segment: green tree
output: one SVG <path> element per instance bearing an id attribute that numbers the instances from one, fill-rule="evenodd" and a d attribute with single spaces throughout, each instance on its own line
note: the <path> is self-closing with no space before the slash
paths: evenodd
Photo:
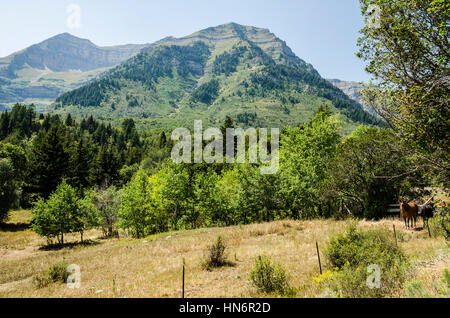
<path id="1" fill-rule="evenodd" d="M 169 215 L 172 227 L 176 229 L 189 227 L 197 221 L 198 212 L 195 208 L 195 200 L 193 182 L 194 170 L 194 165 L 190 165 L 174 164 L 172 163 L 159 171 L 158 176 L 160 184 L 159 189 L 161 201 L 160 205 L 164 212 Z"/>
<path id="2" fill-rule="evenodd" d="M 149 227 L 151 224 L 149 218 L 150 209 L 148 192 L 150 184 L 148 175 L 141 169 L 128 184 L 124 188 L 121 202 L 118 214 L 120 218 L 119 227 L 130 230 L 133 236 L 137 238 L 141 238 L 149 233 Z"/>
<path id="3" fill-rule="evenodd" d="M 69 165 L 69 153 L 66 146 L 66 136 L 64 127 L 57 125 L 59 126 L 52 126 L 47 133 L 42 130 L 33 143 L 29 160 L 28 180 L 31 187 L 31 191 L 40 195 L 46 198 L 54 191 L 61 182 L 63 178 L 67 176 Z"/>
<path id="4" fill-rule="evenodd" d="M 90 170 L 92 159 L 92 153 L 88 138 L 85 138 L 85 136 L 81 136 L 79 140 L 73 149 L 73 153 L 70 158 L 70 172 L 71 176 L 70 183 L 74 186 L 84 188 L 89 186 Z"/>
<path id="5" fill-rule="evenodd" d="M 16 185 L 14 181 L 14 167 L 9 159 L 4 158 L 0 160 L 0 223 L 7 219 L 9 210 L 11 209 L 15 201 L 16 195 Z"/>
<path id="6" fill-rule="evenodd" d="M 119 191 L 113 186 L 106 188 L 101 188 L 90 194 L 91 200 L 98 212 L 99 218 L 99 223 L 102 228 L 103 232 L 106 237 L 112 237 L 114 234 L 116 225 L 119 219 L 118 214 L 121 202 L 121 195 Z"/>
<path id="7" fill-rule="evenodd" d="M 91 183 L 95 185 L 111 184 L 115 184 L 120 178 L 119 172 L 121 167 L 120 159 L 118 155 L 117 151 L 115 147 L 111 145 L 102 145 L 92 165 L 90 173 Z"/>
<path id="8" fill-rule="evenodd" d="M 32 230 L 42 236 L 52 239 L 56 237 L 59 244 L 64 244 L 64 234 L 68 233 L 77 232 L 83 233 L 84 231 L 95 223 L 94 218 L 90 213 L 93 212 L 87 206 L 85 201 L 78 196 L 75 189 L 68 184 L 64 180 L 51 195 L 47 201 L 41 198 L 35 203 L 32 212 L 33 219 L 32 222 Z"/>
<path id="9" fill-rule="evenodd" d="M 320 191 L 321 185 L 326 176 L 327 165 L 334 156 L 337 145 L 340 139 L 337 128 L 337 124 L 334 118 L 327 115 L 327 113 L 319 112 L 314 118 L 309 125 L 298 128 L 289 128 L 283 136 L 282 141 L 282 146 L 280 150 L 280 198 L 283 198 L 285 208 L 291 211 L 294 217 L 306 218 L 320 216 L 323 202 L 320 197 Z"/>
<path id="10" fill-rule="evenodd" d="M 328 179 L 324 187 L 325 195 L 333 198 L 341 203 L 344 214 L 350 213 L 355 217 L 378 218 L 383 216 L 389 203 L 396 202 L 401 195 L 412 195 L 411 190 L 414 184 L 420 183 L 420 170 L 414 175 L 407 173 L 410 166 L 414 165 L 414 159 L 396 138 L 391 130 L 361 126 L 350 135 L 346 137 L 338 147 L 336 156 L 328 167 Z"/>
<path id="11" fill-rule="evenodd" d="M 364 100 L 370 105 L 389 123 L 398 137 L 407 143 L 411 151 L 415 151 L 424 159 L 420 164 L 432 169 L 438 182 L 449 185 L 450 157 L 449 149 L 450 133 L 450 88 L 449 84 L 450 70 L 450 50 L 449 37 L 450 5 L 448 1 L 438 0 L 360 0 L 362 12 L 367 18 L 368 24 L 361 31 L 362 37 L 357 41 L 360 48 L 358 56 L 368 62 L 366 70 L 375 76 L 376 88 L 364 90 Z"/>

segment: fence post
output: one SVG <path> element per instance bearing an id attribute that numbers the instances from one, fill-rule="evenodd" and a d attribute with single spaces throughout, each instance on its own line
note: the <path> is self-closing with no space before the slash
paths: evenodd
<path id="1" fill-rule="evenodd" d="M 320 256 L 318 244 L 317 240 L 316 242 L 316 246 L 318 258 L 320 273 L 322 276 L 322 270 Z"/>
<path id="2" fill-rule="evenodd" d="M 185 259 L 183 258 L 182 275 L 182 297 L 184 300 L 185 296 Z"/>
<path id="3" fill-rule="evenodd" d="M 395 238 L 396 246 L 398 246 L 397 236 L 396 235 L 396 231 L 395 224 L 393 224 L 394 238 Z"/>

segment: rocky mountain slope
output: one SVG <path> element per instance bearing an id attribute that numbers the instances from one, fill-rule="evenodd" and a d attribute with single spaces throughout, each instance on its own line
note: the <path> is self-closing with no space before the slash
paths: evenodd
<path id="1" fill-rule="evenodd" d="M 370 113 L 375 116 L 377 116 L 377 115 L 373 108 L 364 104 L 361 97 L 360 92 L 364 87 L 363 88 L 363 83 L 359 82 L 348 81 L 344 81 L 337 79 L 329 79 L 330 82 L 341 90 L 352 99 L 359 103 L 361 105 L 362 105 L 364 110 Z"/>
<path id="2" fill-rule="evenodd" d="M 310 119 L 319 106 L 326 105 L 349 122 L 376 124 L 378 119 L 365 112 L 359 104 L 329 82 L 321 77 L 314 67 L 296 56 L 284 42 L 268 30 L 232 23 L 206 29 L 182 38 L 168 37 L 151 45 L 140 53 L 106 73 L 99 79 L 59 97 L 53 107 L 55 111 L 82 115 L 93 114 L 97 117 L 110 120 L 131 117 L 141 121 L 151 127 L 171 127 L 191 124 L 194 119 L 202 119 L 209 125 L 220 123 L 226 115 L 232 116 L 239 125 L 246 126 L 253 125 L 279 127 L 304 123 Z"/>
<path id="3" fill-rule="evenodd" d="M 78 38 L 67 33 L 63 33 L 4 58 L 0 58 L 0 103 L 12 103 L 26 101 L 27 99 L 39 102 L 46 99 L 54 99 L 64 92 L 80 86 L 91 80 L 101 73 L 129 58 L 140 51 L 146 45 L 128 45 L 109 47 L 100 47 L 87 40 Z"/>

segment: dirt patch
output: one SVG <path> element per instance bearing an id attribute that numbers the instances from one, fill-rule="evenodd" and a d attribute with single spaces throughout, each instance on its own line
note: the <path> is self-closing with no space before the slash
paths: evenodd
<path id="1" fill-rule="evenodd" d="M 0 249 L 0 257 L 1 261 L 6 261 L 18 259 L 27 258 L 36 255 L 37 253 L 36 249 L 32 247 L 28 247 L 22 250 L 4 249 Z"/>

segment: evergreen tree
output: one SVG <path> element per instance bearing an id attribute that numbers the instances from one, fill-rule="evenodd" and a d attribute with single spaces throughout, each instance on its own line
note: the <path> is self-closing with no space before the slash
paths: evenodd
<path id="1" fill-rule="evenodd" d="M 60 126 L 52 126 L 47 133 L 42 131 L 38 137 L 33 142 L 29 164 L 28 178 L 32 192 L 39 194 L 46 198 L 54 191 L 61 182 L 63 178 L 67 175 L 69 166 L 69 154 L 65 146 L 66 141 L 64 128 Z"/>
<path id="2" fill-rule="evenodd" d="M 71 185 L 78 187 L 85 188 L 89 186 L 89 181 L 91 161 L 91 152 L 89 147 L 88 142 L 84 136 L 82 136 L 75 146 L 73 155 L 71 158 Z"/>
<path id="3" fill-rule="evenodd" d="M 118 154 L 116 148 L 110 145 L 103 145 L 100 149 L 95 160 L 94 161 L 91 170 L 91 183 L 97 185 L 110 184 L 114 184 L 121 179 L 119 173 L 121 166 Z"/>

